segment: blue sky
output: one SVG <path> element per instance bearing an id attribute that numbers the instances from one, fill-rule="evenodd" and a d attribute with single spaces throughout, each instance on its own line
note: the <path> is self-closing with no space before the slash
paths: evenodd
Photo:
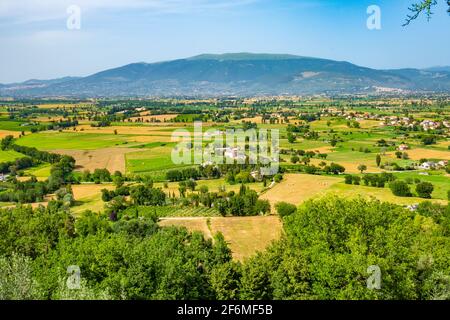
<path id="1" fill-rule="evenodd" d="M 350 61 L 360 65 L 377 68 L 426 67 L 440 65 L 450 65 L 450 17 L 446 12 L 446 0 L 441 0 L 431 21 L 427 22 L 424 16 L 407 27 L 401 27 L 409 7 L 415 0 L 221 0 L 0 0 L 0 84 L 33 79 L 47 79 L 65 76 L 85 76 L 102 70 L 135 62 L 153 62 L 187 57 L 203 53 L 248 52 L 285 53 Z M 81 30 L 67 30 L 66 23 L 68 16 L 66 9 L 71 4 L 77 4 L 81 10 Z M 366 28 L 367 12 L 368 5 L 378 5 L 381 9 L 381 30 L 370 30 Z"/>

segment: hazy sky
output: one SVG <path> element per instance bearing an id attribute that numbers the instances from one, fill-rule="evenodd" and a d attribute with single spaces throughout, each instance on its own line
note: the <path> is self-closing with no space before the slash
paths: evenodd
<path id="1" fill-rule="evenodd" d="M 360 65 L 377 68 L 425 67 L 440 65 L 450 65 L 450 17 L 446 12 L 446 0 L 439 0 L 440 5 L 429 23 L 424 16 L 408 27 L 401 27 L 411 3 L 417 0 L 194 0 L 0 0 L 0 84 L 33 79 L 47 79 L 65 76 L 85 76 L 102 70 L 135 62 L 153 62 L 187 57 L 203 53 L 248 52 L 287 53 L 349 61 Z M 369 30 L 366 25 L 368 15 L 366 11 L 369 5 L 378 5 L 381 9 L 381 30 Z M 68 8 L 73 3 L 81 9 L 81 29 L 72 31 L 67 28 Z"/>

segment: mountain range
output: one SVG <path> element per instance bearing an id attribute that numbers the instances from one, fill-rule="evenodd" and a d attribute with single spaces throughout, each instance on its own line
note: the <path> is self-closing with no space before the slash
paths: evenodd
<path id="1" fill-rule="evenodd" d="M 205 54 L 189 58 L 155 63 L 135 63 L 104 71 L 85 77 L 67 77 L 50 80 L 29 80 L 22 83 L 0 84 L 0 97 L 182 97 L 202 97 L 274 95 L 352 94 L 401 93 L 417 92 L 422 93 L 450 93 L 450 67 L 437 67 L 426 69 L 406 69 L 380 70 L 358 66 L 349 62 L 291 55 L 238 53 L 217 55 Z"/>

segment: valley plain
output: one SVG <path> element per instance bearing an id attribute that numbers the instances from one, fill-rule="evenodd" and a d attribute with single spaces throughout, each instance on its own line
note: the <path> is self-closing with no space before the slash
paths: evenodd
<path id="1" fill-rule="evenodd" d="M 448 164 L 450 157 L 448 137 L 450 111 L 446 103 L 433 100 L 393 100 L 387 99 L 362 99 L 351 102 L 345 99 L 263 100 L 252 103 L 238 100 L 218 101 L 210 105 L 205 101 L 200 112 L 197 102 L 176 102 L 169 114 L 162 105 L 167 101 L 135 102 L 108 101 L 99 106 L 91 102 L 37 103 L 25 117 L 21 114 L 31 106 L 19 106 L 12 102 L 4 104 L 0 127 L 3 137 L 12 136 L 16 145 L 72 157 L 75 161 L 73 192 L 74 202 L 70 209 L 76 216 L 88 209 L 101 214 L 108 205 L 102 198 L 102 190 L 116 189 L 115 176 L 120 175 L 124 185 L 131 186 L 150 180 L 168 196 L 166 203 L 155 211 L 162 220 L 171 206 L 170 220 L 163 220 L 161 225 L 180 225 L 194 231 L 203 231 L 209 238 L 213 232 L 227 230 L 227 216 L 220 221 L 220 228 L 206 228 L 206 219 L 232 214 L 219 212 L 213 203 L 201 204 L 198 199 L 205 192 L 238 192 L 243 184 L 258 193 L 260 199 L 268 202 L 271 208 L 260 218 L 253 218 L 250 229 L 235 237 L 233 231 L 223 233 L 232 246 L 235 257 L 241 259 L 252 256 L 258 249 L 248 249 L 245 244 L 264 232 L 271 235 L 281 234 L 280 223 L 267 223 L 264 216 L 271 215 L 277 220 L 276 203 L 283 202 L 299 205 L 306 201 L 336 194 L 350 198 L 361 197 L 413 206 L 425 201 L 446 204 L 450 183 Z M 176 144 L 171 137 L 173 130 L 192 128 L 194 121 L 203 121 L 204 130 L 215 128 L 220 131 L 242 128 L 252 123 L 256 128 L 280 130 L 280 178 L 255 179 L 248 174 L 256 168 L 245 169 L 231 177 L 224 173 L 222 177 L 196 177 L 194 189 L 185 188 L 179 181 L 171 181 L 169 175 L 172 170 L 196 169 L 196 165 L 177 165 L 172 163 L 171 154 Z M 364 176 L 376 176 L 387 173 L 398 179 L 406 181 L 412 190 L 419 182 L 428 182 L 434 186 L 429 200 L 416 194 L 406 197 L 394 195 L 386 182 L 383 187 L 372 186 L 371 182 L 364 183 Z M 18 172 L 22 181 L 34 177 L 43 182 L 51 175 L 51 163 L 43 162 Z M 0 154 L 1 162 L 12 162 L 25 156 L 14 150 L 2 150 Z M 275 236 L 258 240 L 260 250 L 268 246 Z M 350 175 L 358 178 L 358 183 L 348 183 L 345 178 Z M 431 144 L 424 144 L 423 140 L 429 136 L 435 137 Z M 231 226 L 240 219 L 248 218 L 229 217 Z M 94 173 L 106 169 L 107 173 L 94 178 Z M 334 172 L 329 170 L 334 164 L 343 168 Z M 50 193 L 45 199 L 56 199 L 55 194 Z M 432 163 L 435 167 L 425 168 L 423 163 Z M 4 201 L 3 206 L 10 207 L 12 201 Z M 191 212 L 193 220 L 184 212 Z M 34 205 L 45 203 L 37 200 Z M 134 207 L 131 200 L 128 206 Z"/>

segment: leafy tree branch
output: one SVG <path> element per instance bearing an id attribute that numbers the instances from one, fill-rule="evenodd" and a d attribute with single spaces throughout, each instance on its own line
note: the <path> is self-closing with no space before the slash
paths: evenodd
<path id="1" fill-rule="evenodd" d="M 438 0 L 421 0 L 420 2 L 412 4 L 410 8 L 409 9 L 411 13 L 411 14 L 407 15 L 406 21 L 405 22 L 402 26 L 406 26 L 409 25 L 412 21 L 416 20 L 423 12 L 427 17 L 427 20 L 430 20 L 433 13 L 432 9 L 438 4 Z M 449 7 L 448 11 L 450 15 L 450 0 L 446 0 Z"/>

